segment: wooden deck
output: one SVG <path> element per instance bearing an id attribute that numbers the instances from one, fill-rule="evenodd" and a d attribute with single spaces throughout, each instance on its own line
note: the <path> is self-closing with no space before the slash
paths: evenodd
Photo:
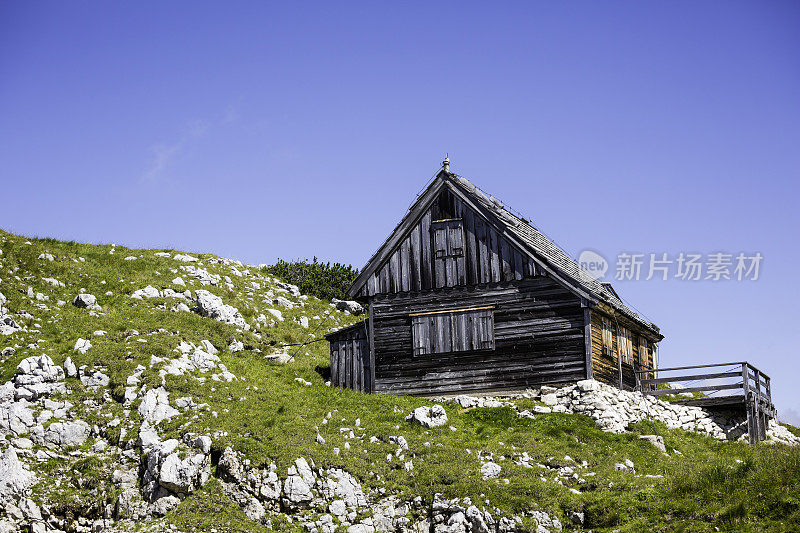
<path id="1" fill-rule="evenodd" d="M 740 410 L 747 418 L 748 435 L 751 444 L 765 439 L 768 421 L 776 416 L 776 411 L 771 399 L 771 385 L 769 376 L 747 362 L 732 362 L 715 364 L 653 369 L 637 369 L 637 390 L 653 396 L 675 395 L 682 396 L 691 395 L 692 397 L 671 399 L 672 402 L 701 407 L 711 410 Z M 680 383 L 688 383 L 678 388 L 674 385 Z M 671 388 L 658 388 L 665 385 Z"/>

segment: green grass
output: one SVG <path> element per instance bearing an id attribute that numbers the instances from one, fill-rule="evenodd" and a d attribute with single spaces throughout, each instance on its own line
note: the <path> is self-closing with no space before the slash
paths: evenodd
<path id="1" fill-rule="evenodd" d="M 121 426 L 102 430 L 113 444 L 123 428 L 134 439 L 141 421 L 134 407 L 126 419 L 121 403 L 126 380 L 139 363 L 147 368 L 141 379 L 151 387 L 160 385 L 159 365 L 150 366 L 151 357 L 171 359 L 180 340 L 197 343 L 206 338 L 219 348 L 222 363 L 240 379 L 232 382 L 196 381 L 199 375 L 167 376 L 164 382 L 172 400 L 188 395 L 209 408 L 184 413 L 160 424 L 161 435 L 176 438 L 189 431 L 214 435 L 216 452 L 229 445 L 255 465 L 277 464 L 281 475 L 296 457 L 304 456 L 319 466 L 344 468 L 359 479 L 372 500 L 394 492 L 405 497 L 466 497 L 509 516 L 535 509 L 546 511 L 569 527 L 569 512 L 584 511 L 587 527 L 595 531 L 755 531 L 800 531 L 800 450 L 778 445 L 749 446 L 667 428 L 644 420 L 622 435 L 603 433 L 591 419 L 580 415 L 550 414 L 520 419 L 510 408 L 464 409 L 453 403 L 444 404 L 450 422 L 446 426 L 428 430 L 403 420 L 413 408 L 431 403 L 422 398 L 360 394 L 325 385 L 323 376 L 330 366 L 327 342 L 290 347 L 295 363 L 280 366 L 262 357 L 283 344 L 319 340 L 327 330 L 351 324 L 357 318 L 334 311 L 328 302 L 310 296 L 303 308 L 281 309 L 286 320 L 260 326 L 253 320 L 273 305 L 263 303 L 269 290 L 281 295 L 261 271 L 251 267 L 245 277 L 234 276 L 227 265 L 211 263 L 212 255 L 195 254 L 211 274 L 229 275 L 235 287 L 192 285 L 184 263 L 152 255 L 159 250 L 130 250 L 119 246 L 93 245 L 20 237 L 0 231 L 0 287 L 13 313 L 29 312 L 34 318 L 19 320 L 30 330 L 0 339 L 1 347 L 18 344 L 17 354 L 0 361 L 0 381 L 10 380 L 20 359 L 47 352 L 59 365 L 69 356 L 80 366 L 99 367 L 110 376 L 113 401 L 105 402 L 102 391 L 87 391 L 77 379 L 67 379 L 74 415 L 102 428 L 113 418 L 123 419 Z M 69 514 L 97 508 L 116 497 L 109 480 L 114 465 L 77 457 L 67 461 L 51 460 L 35 466 L 43 479 L 36 493 Z M 184 531 L 262 531 L 227 500 L 214 480 L 187 499 L 166 519 Z M 239 334 L 234 327 L 191 313 L 169 311 L 179 300 L 169 298 L 134 300 L 128 295 L 148 285 L 166 289 L 179 274 L 193 291 L 204 287 L 239 309 L 254 329 Z M 70 304 L 81 288 L 96 295 L 103 311 L 95 316 Z M 481 480 L 479 454 L 492 457 L 503 468 L 499 480 Z M 665 440 L 669 456 L 637 437 L 654 432 L 654 428 Z M 555 472 L 535 466 L 574 467 L 579 479 L 554 480 Z M 410 447 L 399 460 L 389 436 L 404 435 Z M 91 340 L 93 347 L 83 356 L 71 351 L 78 337 Z M 614 470 L 614 464 L 629 459 L 635 463 L 638 476 Z M 235 339 L 255 349 L 232 353 L 226 347 Z M 526 451 L 534 468 L 514 464 L 514 458 Z M 40 303 L 27 297 L 28 286 L 50 298 Z M 320 316 L 305 330 L 294 319 Z M 67 287 L 54 287 L 41 281 L 46 276 L 64 282 Z M 36 259 L 44 251 L 57 256 L 54 262 Z M 347 440 L 339 428 L 352 428 L 356 438 Z M 296 525 L 275 521 L 275 529 L 293 529 Z M 82 402 L 92 398 L 100 407 L 94 410 Z M 407 473 L 402 463 L 412 460 L 415 468 Z M 312 384 L 308 387 L 295 381 L 299 376 Z M 520 408 L 529 408 L 531 401 L 519 400 Z M 107 331 L 104 337 L 93 336 L 95 330 Z M 316 444 L 317 431 L 327 444 Z"/>

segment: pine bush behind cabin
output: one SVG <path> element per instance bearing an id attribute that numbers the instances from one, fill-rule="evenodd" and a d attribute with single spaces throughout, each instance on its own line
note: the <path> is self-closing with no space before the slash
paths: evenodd
<path id="1" fill-rule="evenodd" d="M 358 275 L 358 270 L 351 265 L 345 265 L 340 263 L 320 262 L 316 256 L 311 261 L 307 259 L 290 261 L 279 259 L 276 264 L 265 267 L 265 271 L 286 281 L 297 286 L 302 293 L 313 295 L 324 300 L 339 299 L 348 300 L 346 291 Z"/>

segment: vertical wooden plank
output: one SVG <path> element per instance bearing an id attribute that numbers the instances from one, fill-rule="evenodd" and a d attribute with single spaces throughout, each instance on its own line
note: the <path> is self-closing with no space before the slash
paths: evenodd
<path id="1" fill-rule="evenodd" d="M 343 373 L 343 387 L 350 388 L 350 370 L 351 366 L 349 363 L 349 342 L 343 341 L 342 344 Z"/>
<path id="2" fill-rule="evenodd" d="M 380 293 L 386 293 L 391 292 L 391 287 L 389 279 L 389 263 L 388 261 L 380 268 Z"/>
<path id="3" fill-rule="evenodd" d="M 593 379 L 592 348 L 592 339 L 591 316 L 590 308 L 586 305 L 583 310 L 584 312 L 584 334 L 585 356 L 585 371 L 586 379 Z"/>
<path id="4" fill-rule="evenodd" d="M 489 281 L 494 282 L 498 282 L 502 280 L 501 275 L 499 251 L 498 235 L 495 230 L 487 225 L 488 248 L 490 255 L 490 277 Z"/>
<path id="5" fill-rule="evenodd" d="M 401 286 L 401 282 L 400 278 L 401 274 L 400 269 L 400 251 L 398 248 L 392 255 L 389 262 L 390 268 L 389 272 L 390 278 L 391 292 L 395 293 L 400 292 Z"/>
<path id="6" fill-rule="evenodd" d="M 343 342 L 339 342 L 339 356 L 338 361 L 339 367 L 338 378 L 339 382 L 338 385 L 343 388 L 346 387 L 346 350 Z"/>
<path id="7" fill-rule="evenodd" d="M 470 338 L 469 343 L 470 349 L 476 350 L 480 348 L 480 321 L 479 317 L 474 314 L 470 314 L 470 320 L 469 324 L 470 330 Z"/>
<path id="8" fill-rule="evenodd" d="M 357 347 L 358 357 L 358 392 L 364 392 L 365 379 L 364 378 L 364 339 L 362 339 L 360 333 L 358 337 L 355 341 Z"/>
<path id="9" fill-rule="evenodd" d="M 411 268 L 410 251 L 410 238 L 406 237 L 402 242 L 400 249 L 400 264 L 401 270 L 400 274 L 401 284 L 401 292 L 407 292 L 411 290 L 411 281 L 410 272 Z"/>
<path id="10" fill-rule="evenodd" d="M 338 385 L 338 360 L 337 341 L 330 342 L 331 350 L 331 382 L 334 386 Z"/>
<path id="11" fill-rule="evenodd" d="M 440 315 L 436 315 L 437 331 L 437 339 L 440 347 L 440 351 L 444 352 L 448 352 L 452 351 L 451 317 L 447 314 L 442 314 Z"/>
<path id="12" fill-rule="evenodd" d="M 431 213 L 429 209 L 423 216 L 420 223 L 420 240 L 422 252 L 421 268 L 422 270 L 422 290 L 426 290 L 431 289 L 434 285 L 432 278 L 431 237 L 430 225 L 431 221 Z"/>
<path id="13" fill-rule="evenodd" d="M 366 295 L 369 297 L 373 295 L 377 292 L 377 272 L 369 276 L 367 280 L 367 284 Z"/>
<path id="14" fill-rule="evenodd" d="M 479 283 L 478 278 L 477 252 L 476 248 L 475 227 L 475 217 L 471 209 L 465 207 L 463 215 L 464 220 L 465 242 L 466 284 L 473 285 Z"/>
<path id="15" fill-rule="evenodd" d="M 370 368 L 370 385 L 369 392 L 375 392 L 375 380 L 376 370 L 374 332 L 374 314 L 375 310 L 373 306 L 373 301 L 371 297 L 368 302 L 368 308 L 369 312 L 368 321 L 368 341 Z"/>
<path id="16" fill-rule="evenodd" d="M 421 291 L 421 259 L 420 224 L 416 224 L 412 229 L 409 237 L 411 266 L 410 271 L 410 286 L 412 291 Z"/>
<path id="17" fill-rule="evenodd" d="M 487 233 L 487 228 L 482 218 L 475 216 L 476 236 L 476 249 L 478 265 L 478 283 L 483 284 L 489 282 L 491 277 L 490 272 L 489 259 L 490 255 L 488 250 Z"/>
<path id="18" fill-rule="evenodd" d="M 462 351 L 466 351 L 471 349 L 471 336 L 469 319 L 471 315 L 470 313 L 459 313 L 458 320 L 458 349 Z"/>
<path id="19" fill-rule="evenodd" d="M 434 285 L 437 289 L 446 286 L 447 278 L 447 261 L 446 257 L 447 245 L 447 229 L 440 224 L 432 225 L 433 241 L 432 254 L 434 258 L 434 276 L 435 274 Z"/>
<path id="20" fill-rule="evenodd" d="M 510 246 L 507 239 L 501 236 L 500 237 L 500 249 L 501 259 L 502 281 L 508 281 L 513 279 L 512 267 L 510 262 L 511 252 Z"/>
<path id="21" fill-rule="evenodd" d="M 525 261 L 523 256 L 517 248 L 513 248 L 514 270 L 514 279 L 520 280 L 524 277 L 524 273 Z"/>
<path id="22" fill-rule="evenodd" d="M 454 257 L 454 277 L 452 286 L 461 285 L 466 284 L 466 273 L 464 235 L 463 220 L 451 222 L 448 240 L 448 247 L 449 251 Z"/>

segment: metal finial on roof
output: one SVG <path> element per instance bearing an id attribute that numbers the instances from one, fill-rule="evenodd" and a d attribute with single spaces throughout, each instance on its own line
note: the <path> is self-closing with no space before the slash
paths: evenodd
<path id="1" fill-rule="evenodd" d="M 449 157 L 449 153 L 447 153 L 445 158 L 442 163 L 444 172 L 450 173 L 449 164 L 450 162 Z"/>

